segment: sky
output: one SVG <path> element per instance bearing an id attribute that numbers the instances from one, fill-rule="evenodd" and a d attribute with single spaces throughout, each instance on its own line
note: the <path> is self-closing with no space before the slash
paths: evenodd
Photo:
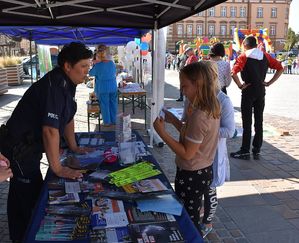
<path id="1" fill-rule="evenodd" d="M 291 27 L 294 32 L 295 30 L 295 33 L 299 34 L 299 23 L 298 19 L 299 7 L 299 0 L 292 0 L 290 7 L 289 25 L 290 29 Z M 296 18 L 296 13 L 297 15 L 297 21 Z"/>

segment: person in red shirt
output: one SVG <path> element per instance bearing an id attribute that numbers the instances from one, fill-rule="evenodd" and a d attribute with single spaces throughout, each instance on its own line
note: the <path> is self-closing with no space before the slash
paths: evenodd
<path id="1" fill-rule="evenodd" d="M 198 62 L 198 59 L 194 52 L 193 48 L 189 47 L 188 47 L 185 52 L 187 56 L 188 57 L 186 61 L 185 66 L 195 62 Z"/>
<path id="2" fill-rule="evenodd" d="M 280 77 L 283 72 L 283 68 L 280 62 L 273 58 L 267 53 L 257 48 L 257 42 L 254 36 L 247 36 L 243 43 L 245 51 L 238 57 L 232 70 L 232 77 L 234 81 L 241 90 L 242 91 L 241 106 L 242 123 L 243 127 L 242 145 L 239 151 L 231 153 L 230 156 L 234 158 L 248 160 L 250 159 L 251 128 L 252 122 L 252 111 L 254 114 L 254 121 L 255 133 L 252 144 L 253 148 L 252 147 L 253 158 L 257 160 L 259 159 L 261 146 L 263 141 L 263 114 L 265 102 L 265 88 L 271 85 Z M 267 83 L 265 80 L 268 68 L 275 69 L 276 71 L 272 78 Z M 241 73 L 242 83 L 237 75 L 240 71 Z"/>

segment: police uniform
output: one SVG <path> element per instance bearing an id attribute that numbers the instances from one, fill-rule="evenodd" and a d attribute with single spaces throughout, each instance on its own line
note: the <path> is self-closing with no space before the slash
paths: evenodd
<path id="1" fill-rule="evenodd" d="M 47 126 L 57 128 L 61 136 L 63 135 L 65 126 L 72 120 L 76 112 L 77 106 L 74 98 L 76 90 L 76 86 L 68 77 L 61 68 L 57 67 L 31 86 L 25 93 L 12 114 L 6 125 L 7 131 L 7 135 L 6 143 L 1 146 L 2 152 L 10 161 L 14 177 L 10 180 L 10 184 L 7 207 L 10 236 L 11 240 L 22 240 L 31 216 L 32 211 L 38 198 L 43 183 L 40 167 L 40 160 L 42 157 L 43 148 L 42 139 L 42 126 Z"/>

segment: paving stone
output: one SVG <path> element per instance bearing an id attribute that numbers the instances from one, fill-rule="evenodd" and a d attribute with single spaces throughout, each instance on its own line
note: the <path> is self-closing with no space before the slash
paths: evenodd
<path id="1" fill-rule="evenodd" d="M 232 236 L 232 237 L 237 238 L 244 237 L 244 236 L 240 230 L 238 229 L 231 229 L 233 230 L 229 230 L 229 231 Z"/>
<path id="2" fill-rule="evenodd" d="M 225 229 L 218 229 L 220 230 L 216 230 L 217 235 L 222 239 L 223 238 L 229 237 L 230 236 L 229 232 Z"/>
<path id="3" fill-rule="evenodd" d="M 220 241 L 220 239 L 216 233 L 217 232 L 210 232 L 212 233 L 208 234 L 206 238 L 210 241 Z"/>
<path id="4" fill-rule="evenodd" d="M 234 240 L 238 243 L 248 243 L 247 239 L 243 238 L 239 238 Z M 253 242 L 255 242 L 254 240 Z"/>
<path id="5" fill-rule="evenodd" d="M 226 238 L 222 239 L 222 242 L 225 243 L 236 243 L 236 241 L 234 239 L 230 238 Z"/>
<path id="6" fill-rule="evenodd" d="M 246 237 L 246 234 L 251 233 L 260 232 L 265 230 L 270 231 L 288 229 L 291 227 L 290 223 L 281 217 L 281 215 L 274 211 L 271 206 L 261 205 L 263 206 L 245 206 L 237 207 L 239 206 L 231 207 L 227 208 L 228 213 L 239 227 Z"/>
<path id="7" fill-rule="evenodd" d="M 299 230 L 299 216 L 298 218 L 290 219 L 289 218 L 289 222 L 293 225 Z"/>
<path id="8" fill-rule="evenodd" d="M 224 228 L 224 224 L 220 222 L 214 222 L 213 220 L 213 228 L 218 229 L 223 229 Z"/>
<path id="9" fill-rule="evenodd" d="M 299 201 L 295 199 L 291 199 L 287 200 L 284 200 L 284 204 L 285 202 L 286 204 L 290 209 L 295 210 L 299 210 Z"/>
<path id="10" fill-rule="evenodd" d="M 273 195 L 279 199 L 284 200 L 288 199 L 292 199 L 292 195 L 290 193 L 286 192 L 274 192 Z"/>
<path id="11" fill-rule="evenodd" d="M 298 230 L 286 229 L 284 230 L 276 230 L 270 233 L 266 232 L 261 232 L 248 234 L 246 235 L 248 239 L 250 242 L 259 243 L 280 243 L 284 242 L 289 243 L 299 243 L 299 237 L 298 239 L 299 232 Z"/>
<path id="12" fill-rule="evenodd" d="M 273 206 L 273 210 L 274 210 L 279 213 L 282 217 L 286 219 L 290 219 L 299 218 L 299 210 L 291 210 L 288 206 L 284 205 L 276 205 L 278 206 Z"/>
<path id="13" fill-rule="evenodd" d="M 224 224 L 225 228 L 229 230 L 236 229 L 238 228 L 236 224 L 232 221 L 227 221 L 229 222 L 224 222 Z"/>
<path id="14" fill-rule="evenodd" d="M 280 205 L 282 203 L 280 199 L 279 199 L 273 195 L 271 194 L 263 194 L 261 195 L 264 200 L 265 200 L 268 205 L 272 205 L 272 206 L 276 205 Z"/>

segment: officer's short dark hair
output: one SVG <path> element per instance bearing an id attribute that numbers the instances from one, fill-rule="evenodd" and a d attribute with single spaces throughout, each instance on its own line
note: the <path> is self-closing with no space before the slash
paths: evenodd
<path id="1" fill-rule="evenodd" d="M 221 43 L 215 43 L 211 48 L 209 54 L 212 57 L 219 56 L 224 57 L 225 55 L 225 49 L 223 44 Z"/>
<path id="2" fill-rule="evenodd" d="M 92 52 L 92 51 L 87 48 L 83 43 L 77 42 L 71 42 L 71 43 L 64 45 L 64 46 L 58 55 L 58 65 L 61 67 L 63 67 L 65 62 L 67 62 L 71 64 L 71 66 L 73 66 L 81 60 L 84 59 L 92 58 L 93 53 Z"/>
<path id="3" fill-rule="evenodd" d="M 245 38 L 243 44 L 243 45 L 248 47 L 249 48 L 253 48 L 257 47 L 257 42 L 255 37 L 253 36 L 249 36 Z"/>

